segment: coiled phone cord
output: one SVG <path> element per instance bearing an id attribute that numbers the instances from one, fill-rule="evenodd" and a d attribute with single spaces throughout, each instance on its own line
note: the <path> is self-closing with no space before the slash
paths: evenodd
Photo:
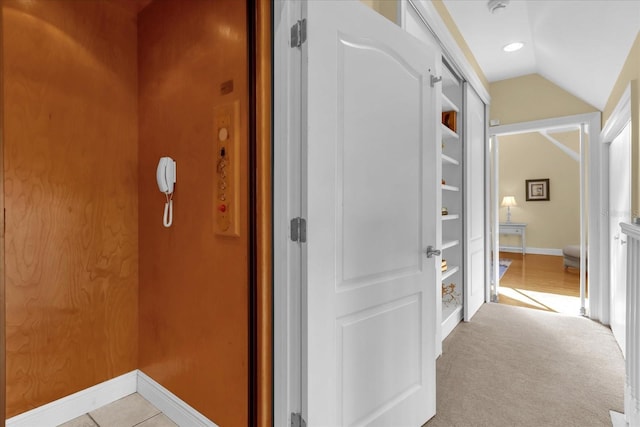
<path id="1" fill-rule="evenodd" d="M 173 193 L 166 193 L 165 192 L 167 201 L 166 201 L 164 209 L 163 222 L 164 227 L 168 228 L 172 225 L 173 213 L 173 200 L 172 202 Z"/>

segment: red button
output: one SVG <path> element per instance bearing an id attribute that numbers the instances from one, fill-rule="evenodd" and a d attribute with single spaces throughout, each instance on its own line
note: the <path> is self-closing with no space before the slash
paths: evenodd
<path id="1" fill-rule="evenodd" d="M 221 212 L 226 212 L 227 208 L 228 207 L 224 204 L 222 204 L 218 206 L 218 210 Z"/>

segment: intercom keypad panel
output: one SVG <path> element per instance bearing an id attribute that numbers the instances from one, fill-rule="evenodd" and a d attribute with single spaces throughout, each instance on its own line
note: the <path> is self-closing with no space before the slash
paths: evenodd
<path id="1" fill-rule="evenodd" d="M 228 236 L 238 236 L 238 196 L 237 192 L 238 170 L 238 128 L 239 106 L 238 101 L 216 107 L 214 111 L 215 168 L 214 207 L 214 230 L 216 234 Z"/>

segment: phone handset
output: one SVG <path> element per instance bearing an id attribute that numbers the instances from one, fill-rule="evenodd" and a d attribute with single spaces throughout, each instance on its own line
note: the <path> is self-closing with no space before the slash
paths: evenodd
<path id="1" fill-rule="evenodd" d="M 172 200 L 174 189 L 174 185 L 176 181 L 176 162 L 170 157 L 162 157 L 159 161 L 156 174 L 159 190 L 166 195 L 166 201 L 164 209 L 163 224 L 166 228 L 172 226 L 173 209 Z"/>

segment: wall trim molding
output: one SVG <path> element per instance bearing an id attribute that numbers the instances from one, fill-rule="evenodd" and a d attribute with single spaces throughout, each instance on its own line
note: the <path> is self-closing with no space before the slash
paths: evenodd
<path id="1" fill-rule="evenodd" d="M 33 409 L 6 420 L 6 427 L 54 427 L 72 420 L 103 406 L 137 392 L 160 410 L 175 423 L 181 426 L 206 427 L 219 427 L 178 397 L 147 375 L 137 369 L 130 372 Z"/>
<path id="2" fill-rule="evenodd" d="M 552 248 L 545 248 L 525 247 L 525 253 L 528 254 L 550 255 L 557 256 L 563 256 L 562 249 Z M 518 253 L 522 253 L 522 248 L 518 246 L 500 246 L 500 252 Z"/>
<path id="3" fill-rule="evenodd" d="M 135 370 L 80 391 L 10 418 L 6 420 L 6 427 L 57 426 L 110 403 L 136 392 L 138 374 Z"/>
<path id="4" fill-rule="evenodd" d="M 601 112 L 594 112 L 592 113 L 585 113 L 537 120 L 494 126 L 490 126 L 489 131 L 490 135 L 494 135 L 501 136 L 518 134 L 543 131 L 580 129 L 580 123 L 600 123 Z M 599 138 L 600 132 L 599 126 L 593 126 L 598 129 L 589 129 L 588 133 L 591 134 L 595 130 L 595 136 Z"/>
<path id="5" fill-rule="evenodd" d="M 218 426 L 178 397 L 143 372 L 139 370 L 137 372 L 137 392 L 164 413 L 167 417 L 180 426 L 207 427 L 218 427 Z"/>
<path id="6" fill-rule="evenodd" d="M 618 103 L 607 120 L 605 125 L 601 132 L 601 142 L 605 144 L 611 143 L 624 128 L 631 119 L 631 85 L 629 84 L 625 89 Z"/>

